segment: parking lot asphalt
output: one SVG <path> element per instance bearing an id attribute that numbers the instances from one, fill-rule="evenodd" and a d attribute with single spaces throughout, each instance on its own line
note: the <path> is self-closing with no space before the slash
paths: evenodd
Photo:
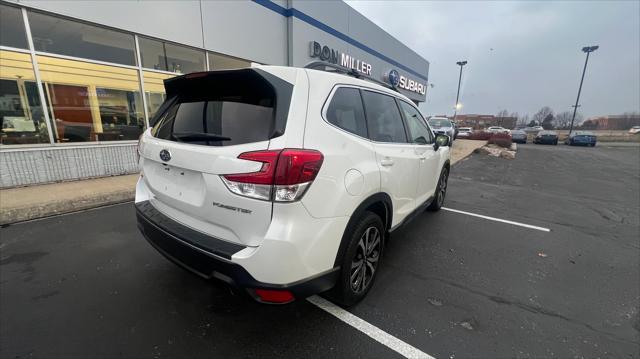
<path id="1" fill-rule="evenodd" d="M 640 357 L 640 322 L 638 311 L 640 296 L 640 153 L 638 148 L 581 147 L 521 145 L 514 161 L 476 154 L 453 166 L 445 207 L 547 228 L 549 233 L 444 210 L 437 213 L 425 213 L 392 234 L 376 283 L 365 300 L 348 311 L 393 336 L 436 358 L 553 357 Z M 392 358 L 400 355 L 303 299 L 285 306 L 262 305 L 233 293 L 223 285 L 206 282 L 168 262 L 146 243 L 136 228 L 133 206 L 129 203 L 0 228 L 0 354 L 1 358 L 54 357 L 190 357 L 333 357 Z"/>

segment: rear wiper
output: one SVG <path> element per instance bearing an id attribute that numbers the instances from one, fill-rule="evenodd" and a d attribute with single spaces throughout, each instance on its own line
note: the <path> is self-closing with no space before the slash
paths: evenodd
<path id="1" fill-rule="evenodd" d="M 231 138 L 219 135 L 207 133 L 191 132 L 175 132 L 171 135 L 175 138 L 181 141 L 227 141 L 231 140 Z"/>

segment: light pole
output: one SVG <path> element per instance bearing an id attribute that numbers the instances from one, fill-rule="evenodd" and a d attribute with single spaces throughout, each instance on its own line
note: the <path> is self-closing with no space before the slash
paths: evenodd
<path id="1" fill-rule="evenodd" d="M 579 106 L 579 101 L 584 78 L 587 66 L 590 53 L 598 49 L 599 47 L 600 46 L 597 45 L 593 46 L 583 47 L 581 50 L 587 54 L 586 57 L 584 66 L 580 83 L 576 101 L 575 105 L 573 106 L 574 108 L 570 128 L 569 135 L 571 135 L 577 110 Z"/>
<path id="2" fill-rule="evenodd" d="M 455 120 L 457 115 L 457 111 L 459 107 L 459 96 L 461 81 L 462 72 L 463 66 L 467 64 L 467 63 L 466 59 L 465 61 L 459 61 L 455 63 L 460 66 L 460 69 L 458 86 L 456 99 L 454 113 L 454 122 Z"/>

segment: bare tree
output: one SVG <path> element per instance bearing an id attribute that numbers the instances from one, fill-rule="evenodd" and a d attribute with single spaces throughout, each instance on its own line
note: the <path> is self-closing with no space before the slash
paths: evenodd
<path id="1" fill-rule="evenodd" d="M 568 111 L 563 111 L 565 112 L 558 113 L 555 117 L 555 122 L 554 124 L 556 128 L 561 129 L 565 129 L 569 128 L 571 122 L 572 116 L 572 112 Z"/>
<path id="2" fill-rule="evenodd" d="M 549 113 L 544 119 L 541 124 L 544 129 L 546 130 L 550 130 L 554 129 L 554 126 L 555 118 L 553 114 L 554 113 Z"/>
<path id="3" fill-rule="evenodd" d="M 554 113 L 552 109 L 548 106 L 544 106 L 537 112 L 533 115 L 533 119 L 537 124 L 538 125 L 542 125 L 543 121 L 548 118 L 550 114 L 552 118 L 554 114 Z"/>
<path id="4" fill-rule="evenodd" d="M 504 126 L 505 118 L 509 117 L 509 114 L 507 110 L 505 109 L 500 111 L 499 111 L 497 115 L 496 114 L 497 120 L 497 125 L 500 126 Z"/>
<path id="5" fill-rule="evenodd" d="M 528 114 L 524 114 L 526 115 L 520 116 L 517 119 L 517 125 L 520 126 L 527 126 L 530 120 Z"/>

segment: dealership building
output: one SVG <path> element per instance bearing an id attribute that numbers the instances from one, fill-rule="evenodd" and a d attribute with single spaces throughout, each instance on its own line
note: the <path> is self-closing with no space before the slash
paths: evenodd
<path id="1" fill-rule="evenodd" d="M 124 174 L 137 172 L 136 143 L 165 98 L 163 80 L 177 75 L 199 71 L 240 68 L 264 64 L 302 67 L 312 61 L 330 62 L 382 81 L 397 83 L 398 90 L 417 103 L 425 101 L 429 66 L 427 61 L 342 1 L 273 0 L 233 1 L 72 1 L 0 0 L 0 188 Z"/>

